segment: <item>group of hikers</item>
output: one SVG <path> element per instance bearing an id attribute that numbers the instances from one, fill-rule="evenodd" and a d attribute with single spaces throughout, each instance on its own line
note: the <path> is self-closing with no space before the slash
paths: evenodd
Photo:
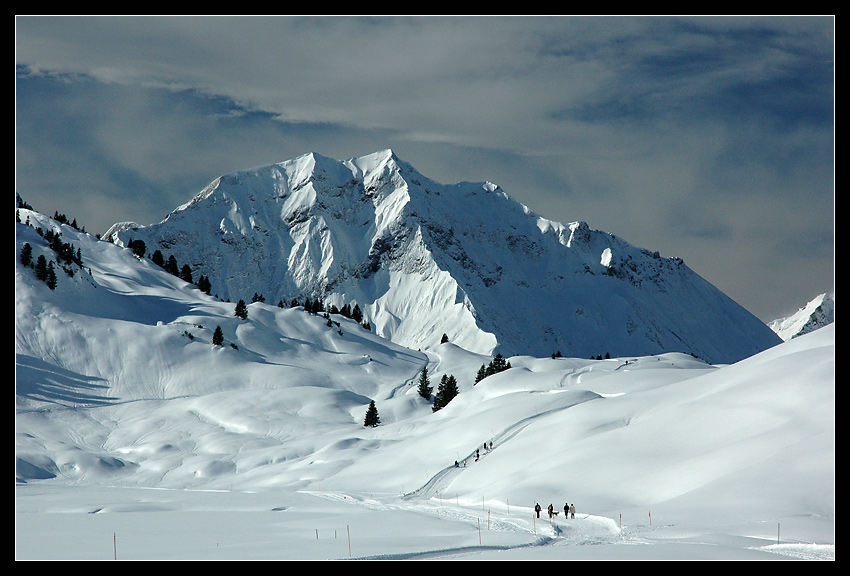
<path id="1" fill-rule="evenodd" d="M 575 518 L 575 505 L 571 504 L 565 503 L 563 510 L 564 510 L 564 516 L 565 518 L 569 517 L 573 519 Z M 559 513 L 555 511 L 551 502 L 548 507 L 548 513 L 550 520 Z M 537 518 L 541 517 L 540 516 L 540 512 L 542 509 L 539 503 L 536 503 L 534 508 Z"/>
<path id="2" fill-rule="evenodd" d="M 483 445 L 484 450 L 488 452 L 493 449 L 493 443 L 491 440 L 488 444 L 486 441 Z M 466 458 L 459 463 L 456 459 L 454 463 L 454 467 L 466 467 Z M 474 460 L 477 462 L 480 457 L 480 449 L 476 449 L 474 456 Z"/>
<path id="3" fill-rule="evenodd" d="M 565 503 L 563 508 L 564 512 L 564 518 L 569 518 L 574 519 L 576 510 L 574 504 Z M 559 512 L 555 511 L 551 502 L 548 506 L 548 514 L 551 521 Z M 489 452 L 492 449 L 493 445 L 492 441 L 489 442 L 485 442 L 483 446 L 485 451 Z M 538 519 L 542 509 L 539 503 L 535 503 L 534 509 Z M 454 467 L 466 467 L 466 461 L 465 459 L 460 463 L 455 459 Z M 480 455 L 479 449 L 476 449 L 474 456 L 476 463 L 479 459 Z"/>

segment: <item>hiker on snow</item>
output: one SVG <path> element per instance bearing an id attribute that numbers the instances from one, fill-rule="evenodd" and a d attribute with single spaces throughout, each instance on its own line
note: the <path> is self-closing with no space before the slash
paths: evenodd
<path id="1" fill-rule="evenodd" d="M 538 519 L 539 517 L 539 516 L 541 508 L 539 504 L 540 503 L 536 503 L 534 509 Z"/>
<path id="2" fill-rule="evenodd" d="M 551 520 L 553 516 L 553 505 L 550 503 L 548 507 L 548 514 Z"/>
<path id="3" fill-rule="evenodd" d="M 570 509 L 570 507 L 568 503 L 565 503 L 564 508 L 565 515 L 564 516 L 565 519 L 568 518 Z"/>
<path id="4" fill-rule="evenodd" d="M 570 512 L 571 518 L 575 519 L 575 508 L 574 504 L 571 504 L 570 508 Z"/>

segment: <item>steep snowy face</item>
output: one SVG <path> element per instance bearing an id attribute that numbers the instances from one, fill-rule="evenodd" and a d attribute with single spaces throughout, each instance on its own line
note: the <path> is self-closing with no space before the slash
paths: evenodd
<path id="1" fill-rule="evenodd" d="M 358 304 L 377 333 L 405 346 L 419 348 L 438 343 L 443 334 L 462 348 L 481 353 L 588 356 L 688 352 L 711 362 L 734 362 L 780 342 L 769 328 L 686 267 L 680 258 L 665 258 L 580 222 L 564 225 L 538 216 L 490 182 L 443 185 L 427 178 L 387 150 L 340 162 L 314 153 L 276 164 L 222 176 L 160 223 L 145 227 L 124 223 L 106 233 L 117 243 L 126 245 L 132 238 L 145 241 L 148 253 L 158 250 L 211 280 L 212 294 L 233 301 L 261 293 L 268 302 L 322 298 L 328 305 Z"/>
<path id="2" fill-rule="evenodd" d="M 778 334 L 783 341 L 787 341 L 823 327 L 833 322 L 835 317 L 835 309 L 834 297 L 825 293 L 819 295 L 791 316 L 772 321 L 769 325 L 772 330 Z"/>

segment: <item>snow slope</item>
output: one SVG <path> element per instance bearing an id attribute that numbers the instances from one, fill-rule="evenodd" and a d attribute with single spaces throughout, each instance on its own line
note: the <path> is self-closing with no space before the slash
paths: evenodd
<path id="1" fill-rule="evenodd" d="M 105 235 L 125 247 L 131 239 L 144 240 L 149 254 L 157 250 L 211 279 L 213 293 L 233 302 L 260 293 L 270 302 L 321 298 L 330 304 L 358 303 L 377 334 L 415 350 L 439 343 L 443 334 L 462 348 L 484 354 L 547 356 L 556 352 L 575 357 L 673 352 L 691 353 L 712 363 L 732 363 L 781 342 L 764 324 L 687 267 L 681 259 L 663 257 L 578 221 L 565 225 L 538 216 L 490 182 L 444 185 L 429 179 L 387 150 L 341 162 L 312 153 L 288 161 L 223 175 L 160 223 L 144 226 L 134 223 L 117 223 Z"/>
<path id="2" fill-rule="evenodd" d="M 510 357 L 512 368 L 472 385 L 477 368 L 492 358 L 448 343 L 411 351 L 338 316 L 328 322 L 301 309 L 251 303 L 247 321 L 234 317 L 234 305 L 216 300 L 122 248 L 59 225 L 37 213 L 21 210 L 23 221 L 60 230 L 64 239 L 81 248 L 83 267 L 71 277 L 60 271 L 56 291 L 35 279 L 33 271 L 16 263 L 16 557 L 20 559 L 417 559 L 834 558 L 835 394 L 834 324 L 727 366 L 713 366 L 680 352 L 609 359 Z M 418 373 L 427 364 L 435 391 L 441 374 L 455 374 L 462 393 L 438 413 L 416 393 Z M 28 242 L 35 255 L 52 253 L 31 225 L 16 225 L 16 256 Z M 382 424 L 374 429 L 361 426 L 370 398 L 376 401 Z M 531 513 L 535 501 L 562 511 L 553 519 Z M 576 519 L 563 518 L 564 501 L 577 505 Z M 210 344 L 216 325 L 224 330 L 224 346 Z"/>

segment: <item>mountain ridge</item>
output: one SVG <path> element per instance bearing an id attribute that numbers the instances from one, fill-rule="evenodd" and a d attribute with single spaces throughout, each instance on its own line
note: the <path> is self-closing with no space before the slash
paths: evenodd
<path id="1" fill-rule="evenodd" d="M 579 221 L 563 224 L 541 217 L 491 182 L 462 182 L 451 185 L 434 182 L 388 149 L 361 157 L 338 161 L 313 152 L 289 160 L 220 176 L 158 224 L 117 223 L 104 237 L 125 246 L 133 239 L 144 240 L 149 253 L 157 249 L 211 279 L 214 293 L 227 300 L 246 299 L 257 292 L 270 301 L 317 298 L 336 306 L 356 302 L 378 334 L 413 349 L 437 343 L 444 333 L 457 345 L 478 353 L 590 356 L 687 352 L 713 363 L 731 363 L 781 342 L 768 327 L 674 257 L 664 257 Z"/>
<path id="2" fill-rule="evenodd" d="M 814 298 L 792 315 L 774 320 L 768 324 L 784 342 L 816 330 L 834 322 L 835 310 L 834 295 L 823 293 Z"/>

